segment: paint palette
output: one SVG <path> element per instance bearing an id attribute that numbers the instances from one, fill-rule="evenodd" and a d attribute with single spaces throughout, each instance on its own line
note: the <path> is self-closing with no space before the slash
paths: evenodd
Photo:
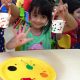
<path id="1" fill-rule="evenodd" d="M 61 20 L 53 20 L 52 23 L 52 32 L 55 33 L 62 33 L 63 32 L 64 24 L 65 26 L 65 21 Z"/>
<path id="2" fill-rule="evenodd" d="M 50 65 L 43 61 L 36 58 L 30 57 L 13 57 L 15 58 L 11 58 L 7 60 L 0 65 L 0 77 L 4 80 L 56 80 L 56 72 L 55 71 Z"/>
<path id="3" fill-rule="evenodd" d="M 7 28 L 9 24 L 9 22 L 11 15 L 8 13 L 0 13 L 0 28 Z"/>

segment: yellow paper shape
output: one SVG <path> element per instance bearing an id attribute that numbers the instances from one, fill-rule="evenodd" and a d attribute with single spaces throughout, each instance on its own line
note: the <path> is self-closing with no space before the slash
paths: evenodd
<path id="1" fill-rule="evenodd" d="M 24 2 L 24 0 L 17 0 L 16 5 L 18 7 L 22 7 L 22 6 Z"/>
<path id="2" fill-rule="evenodd" d="M 71 36 L 67 34 L 65 34 L 65 36 L 64 34 L 60 40 L 58 40 L 58 43 L 59 47 L 66 48 L 64 49 L 69 49 L 71 46 Z"/>

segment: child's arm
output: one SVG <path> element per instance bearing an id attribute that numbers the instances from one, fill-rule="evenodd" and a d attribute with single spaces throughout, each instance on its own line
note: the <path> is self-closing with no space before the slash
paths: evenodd
<path id="1" fill-rule="evenodd" d="M 67 4 L 63 4 L 65 5 L 59 5 L 58 10 L 58 15 L 63 18 L 66 22 L 63 32 L 67 32 L 72 30 L 76 28 L 77 27 L 77 23 L 74 17 L 70 14 L 69 14 L 67 6 Z"/>
<path id="2" fill-rule="evenodd" d="M 18 18 L 20 14 L 19 10 L 16 6 L 16 5 L 12 3 L 12 0 L 1 0 L 1 3 L 5 5 L 9 12 L 9 9 L 11 14 L 10 24 L 14 23 L 14 21 Z"/>
<path id="3" fill-rule="evenodd" d="M 10 24 L 13 24 L 15 20 L 19 17 L 20 13 L 18 8 L 17 8 L 15 4 L 11 3 L 10 8 L 11 9 L 11 13 Z"/>
<path id="4" fill-rule="evenodd" d="M 66 22 L 63 32 L 67 32 L 77 28 L 78 25 L 75 19 L 72 15 L 68 13 L 65 18 Z"/>

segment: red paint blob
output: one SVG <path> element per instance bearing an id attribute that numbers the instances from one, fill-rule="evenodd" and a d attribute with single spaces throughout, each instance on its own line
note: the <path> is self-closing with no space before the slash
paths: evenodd
<path id="1" fill-rule="evenodd" d="M 30 78 L 23 78 L 20 80 L 33 80 Z"/>

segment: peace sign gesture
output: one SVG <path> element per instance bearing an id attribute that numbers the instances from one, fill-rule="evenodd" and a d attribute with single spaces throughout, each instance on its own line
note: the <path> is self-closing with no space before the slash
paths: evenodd
<path id="1" fill-rule="evenodd" d="M 26 26 L 25 25 L 23 29 L 22 24 L 21 26 L 20 24 L 19 29 L 17 32 L 16 29 L 13 29 L 14 35 L 14 37 L 8 42 L 6 46 L 8 49 L 12 49 L 22 45 L 32 40 L 34 39 L 32 38 L 28 38 L 27 36 L 30 30 L 30 28 L 27 28 L 29 29 L 25 32 L 24 33 L 25 29 Z"/>

